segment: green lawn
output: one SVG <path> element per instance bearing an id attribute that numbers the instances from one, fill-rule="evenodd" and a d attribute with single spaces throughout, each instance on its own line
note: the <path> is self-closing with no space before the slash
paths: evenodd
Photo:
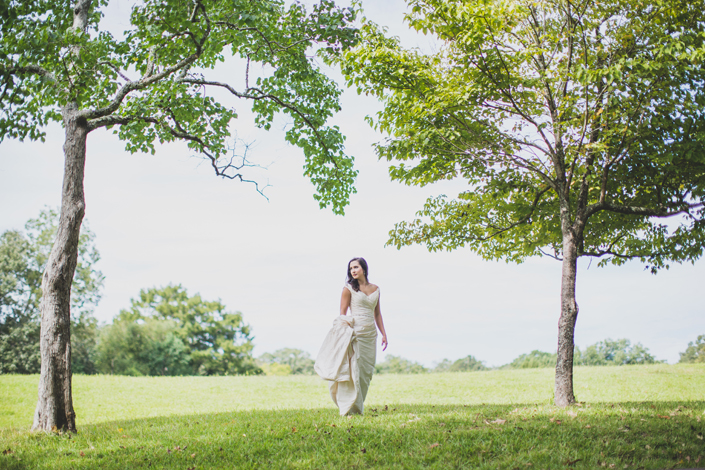
<path id="1" fill-rule="evenodd" d="M 0 376 L 0 469 L 113 469 L 142 468 L 169 469 L 300 468 L 505 468 L 510 469 L 577 468 L 705 468 L 705 365 L 658 365 L 623 367 L 575 368 L 576 395 L 581 405 L 562 410 L 551 405 L 553 370 L 546 369 L 415 375 L 380 375 L 373 377 L 364 417 L 341 418 L 329 398 L 326 384 L 316 377 L 218 377 L 138 378 L 106 376 L 74 376 L 74 399 L 79 430 L 78 435 L 52 435 L 28 432 L 36 400 L 38 376 Z"/>

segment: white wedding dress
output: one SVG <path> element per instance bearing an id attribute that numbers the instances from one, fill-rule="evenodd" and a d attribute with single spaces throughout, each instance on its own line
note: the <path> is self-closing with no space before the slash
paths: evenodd
<path id="1" fill-rule="evenodd" d="M 364 402 L 375 367 L 377 330 L 374 319 L 374 311 L 379 298 L 379 288 L 369 296 L 361 291 L 356 292 L 350 285 L 345 284 L 351 293 L 350 316 L 339 315 L 334 322 L 333 327 L 326 337 L 316 360 L 315 370 L 322 378 L 329 381 L 330 393 L 333 400 L 339 408 L 340 415 L 362 414 Z"/>

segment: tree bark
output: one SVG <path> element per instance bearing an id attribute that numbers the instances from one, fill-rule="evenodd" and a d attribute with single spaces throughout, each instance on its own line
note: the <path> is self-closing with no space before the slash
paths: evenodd
<path id="1" fill-rule="evenodd" d="M 57 235 L 42 279 L 41 322 L 41 371 L 38 398 L 32 430 L 76 432 L 75 415 L 72 402 L 70 324 L 70 299 L 72 282 L 77 262 L 77 254 L 80 231 L 85 209 L 83 182 L 88 129 L 86 120 L 79 116 L 75 105 L 69 104 L 62 110 L 65 129 L 65 140 L 64 149 L 65 163 L 60 220 Z"/>
<path id="2" fill-rule="evenodd" d="M 558 337 L 557 362 L 556 366 L 554 399 L 557 406 L 562 407 L 575 403 L 573 384 L 574 333 L 578 312 L 578 307 L 575 296 L 575 291 L 577 271 L 577 262 L 578 240 L 571 230 L 563 234 L 563 250 L 561 296 L 561 313 L 558 328 L 559 332 Z"/>

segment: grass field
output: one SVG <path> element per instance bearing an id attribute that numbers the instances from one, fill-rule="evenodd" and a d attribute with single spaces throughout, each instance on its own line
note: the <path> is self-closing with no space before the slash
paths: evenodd
<path id="1" fill-rule="evenodd" d="M 658 365 L 625 367 L 575 368 L 575 385 L 579 405 L 562 410 L 552 405 L 553 370 L 546 369 L 415 375 L 378 375 L 373 378 L 363 417 L 341 418 L 328 396 L 326 384 L 316 377 L 208 377 L 138 378 L 108 376 L 74 376 L 74 398 L 79 434 L 56 435 L 28 432 L 36 400 L 38 376 L 0 376 L 0 469 L 126 469 L 130 468 L 179 469 L 298 468 L 434 468 L 579 469 L 598 468 L 627 469 L 705 468 L 705 365 Z"/>

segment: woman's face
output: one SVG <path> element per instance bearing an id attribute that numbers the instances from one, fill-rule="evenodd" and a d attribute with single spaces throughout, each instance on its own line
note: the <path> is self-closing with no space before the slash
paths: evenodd
<path id="1" fill-rule="evenodd" d="M 365 278 L 363 269 L 359 263 L 359 262 L 355 260 L 351 262 L 350 263 L 349 268 L 351 276 L 354 278 L 352 279 L 360 280 Z"/>

